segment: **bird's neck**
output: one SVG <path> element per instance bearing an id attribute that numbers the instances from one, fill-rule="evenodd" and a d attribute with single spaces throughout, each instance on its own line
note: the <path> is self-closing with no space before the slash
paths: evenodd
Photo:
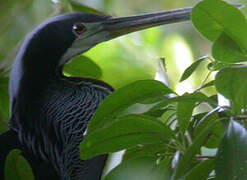
<path id="1" fill-rule="evenodd" d="M 36 57 L 32 57 L 32 59 L 20 57 L 17 56 L 16 60 L 13 66 L 10 81 L 10 87 L 9 92 L 11 100 L 11 101 L 21 95 L 22 97 L 26 97 L 37 98 L 41 95 L 43 89 L 52 81 L 59 79 L 61 75 L 61 72 L 56 64 L 54 60 L 45 58 L 45 54 L 42 58 L 42 56 Z"/>

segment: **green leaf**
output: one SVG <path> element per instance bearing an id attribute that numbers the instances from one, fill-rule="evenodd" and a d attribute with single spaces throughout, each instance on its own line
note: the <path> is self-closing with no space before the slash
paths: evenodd
<path id="1" fill-rule="evenodd" d="M 244 14 L 246 18 L 247 16 L 247 8 L 246 3 L 240 8 L 242 9 L 240 9 L 243 14 Z"/>
<path id="2" fill-rule="evenodd" d="M 9 128 L 8 129 L 8 124 L 5 119 L 3 119 L 0 115 L 0 134 L 8 130 Z"/>
<path id="3" fill-rule="evenodd" d="M 242 51 L 236 42 L 232 40 L 229 36 L 224 33 L 222 33 L 219 37 L 214 43 L 212 49 L 212 54 L 214 58 L 218 61 L 227 63 L 231 63 L 245 61 L 247 60 L 247 54 Z"/>
<path id="4" fill-rule="evenodd" d="M 202 1 L 196 5 L 192 10 L 191 15 L 191 19 L 193 24 L 200 33 L 206 38 L 212 41 L 216 40 L 223 30 L 223 27 L 220 26 L 217 21 L 213 19 L 213 18 L 208 11 L 208 8 L 216 8 L 211 6 L 211 4 L 215 2 L 211 1 Z"/>
<path id="5" fill-rule="evenodd" d="M 170 160 L 171 159 L 166 159 L 162 161 L 158 162 L 156 157 L 139 157 L 141 158 L 137 158 L 126 161 L 122 163 L 112 170 L 103 180 L 170 180 L 171 173 Z"/>
<path id="6" fill-rule="evenodd" d="M 97 129 L 104 127 L 104 125 L 113 121 L 115 117 L 116 117 L 122 112 L 129 107 L 134 104 L 139 103 L 143 101 L 148 100 L 155 98 L 162 98 L 166 95 L 174 92 L 162 83 L 158 81 L 152 80 L 141 80 L 130 84 L 124 87 L 117 90 L 112 94 L 106 98 L 102 104 L 100 106 L 89 123 L 88 129 L 88 133 L 90 133 L 96 130 Z"/>
<path id="7" fill-rule="evenodd" d="M 196 28 L 207 38 L 212 41 L 215 41 L 221 34 L 223 32 L 228 36 L 235 42 L 236 42 L 241 49 L 247 54 L 247 22 L 244 16 L 238 8 L 231 5 L 221 0 L 204 0 L 195 6 L 192 11 L 192 21 Z"/>
<path id="8" fill-rule="evenodd" d="M 25 158 L 23 156 L 19 156 L 18 161 L 18 173 L 21 175 L 19 176 L 23 178 L 20 179 L 27 180 L 34 180 L 34 176 L 33 175 L 32 170 Z"/>
<path id="9" fill-rule="evenodd" d="M 235 64 L 226 63 L 218 61 L 214 61 L 210 63 L 209 63 L 207 67 L 209 71 L 219 71 L 220 69 L 234 65 Z"/>
<path id="10" fill-rule="evenodd" d="M 152 108 L 153 106 L 147 111 L 142 114 L 147 115 L 155 117 L 163 117 L 164 113 L 166 113 L 170 114 L 171 111 L 174 112 L 176 111 L 173 109 L 172 110 L 170 105 L 167 105 L 167 106 L 161 109 L 155 109 L 153 110 Z"/>
<path id="11" fill-rule="evenodd" d="M 85 56 L 81 55 L 81 56 L 76 57 L 69 63 L 65 65 L 64 70 L 67 73 L 73 76 L 84 77 L 86 77 L 98 79 L 102 76 L 102 72 L 99 66 L 95 63 L 89 58 Z"/>
<path id="12" fill-rule="evenodd" d="M 184 133 L 188 127 L 190 122 L 193 110 L 195 106 L 195 102 L 178 102 L 177 109 L 177 118 L 179 127 L 179 131 L 180 130 L 183 135 Z"/>
<path id="13" fill-rule="evenodd" d="M 86 159 L 100 154 L 104 154 L 114 152 L 124 149 L 128 149 L 143 145 L 149 144 L 162 143 L 166 142 L 172 135 L 172 131 L 161 122 L 154 118 L 148 116 L 140 115 L 130 115 L 116 119 L 110 124 L 98 130 L 93 132 L 85 137 L 84 141 L 80 145 L 81 158 Z"/>
<path id="14" fill-rule="evenodd" d="M 201 89 L 209 87 L 214 86 L 215 81 L 213 80 L 205 84 L 201 87 L 199 88 Z"/>
<path id="15" fill-rule="evenodd" d="M 3 118 L 7 119 L 9 115 L 8 113 L 9 109 L 9 104 L 8 87 L 8 83 L 9 79 L 4 77 L 1 77 L 0 80 L 0 116 L 3 116 Z"/>
<path id="16" fill-rule="evenodd" d="M 183 73 L 181 78 L 180 81 L 181 82 L 185 80 L 191 76 L 192 74 L 201 63 L 203 60 L 207 59 L 207 57 L 202 57 L 204 58 L 201 58 L 193 63 L 187 68 L 185 70 Z"/>
<path id="17" fill-rule="evenodd" d="M 18 158 L 20 154 L 20 150 L 14 150 L 10 152 L 6 159 L 5 166 L 5 179 L 8 180 L 20 180 L 21 178 L 19 174 L 18 173 L 17 167 L 16 166 L 18 159 Z"/>
<path id="18" fill-rule="evenodd" d="M 77 11 L 85 13 L 97 14 L 101 15 L 105 15 L 107 14 L 101 11 L 88 6 L 82 3 L 78 0 L 70 0 L 70 3 L 74 11 Z"/>
<path id="19" fill-rule="evenodd" d="M 212 172 L 214 170 L 214 166 L 215 162 L 214 160 L 206 160 L 202 162 L 197 165 L 193 168 L 191 170 L 186 177 L 185 180 L 194 180 L 198 179 L 199 176 L 200 178 L 200 180 L 208 180 L 208 177 L 211 171 Z"/>
<path id="20" fill-rule="evenodd" d="M 207 139 L 209 134 L 210 134 L 211 129 L 212 129 L 217 121 L 215 122 L 213 122 L 206 126 L 201 132 L 195 139 L 193 142 L 193 143 L 187 150 L 184 155 L 180 158 L 174 173 L 173 180 L 179 180 L 185 176 L 190 170 L 190 166 L 193 164 L 194 160 L 194 156 L 198 153 L 199 153 L 200 149 L 203 145 Z"/>
<path id="21" fill-rule="evenodd" d="M 217 73 L 215 80 L 215 85 L 218 92 L 231 101 L 232 105 L 233 113 L 236 114 L 241 114 L 241 109 L 246 108 L 247 106 L 247 78 L 243 78 L 247 76 L 247 66 L 231 66 L 233 67 L 228 67 L 221 70 Z"/>
<path id="22" fill-rule="evenodd" d="M 156 157 L 154 156 L 158 157 L 156 158 L 164 156 L 165 153 L 167 149 L 167 146 L 163 144 L 150 144 L 148 145 L 138 146 L 134 148 L 130 149 L 127 150 L 124 154 L 123 161 L 128 160 L 134 158 L 147 156 L 151 156 Z"/>
<path id="23" fill-rule="evenodd" d="M 217 155 L 216 164 L 216 176 L 217 180 L 246 180 L 247 178 L 247 158 L 246 154 L 247 150 L 247 133 L 245 128 L 243 127 L 238 123 L 234 121 L 231 121 L 229 125 L 228 129 L 219 147 Z"/>
<path id="24" fill-rule="evenodd" d="M 22 8 L 18 10 L 20 10 L 23 8 L 27 8 L 27 6 L 31 5 L 33 2 L 33 0 L 26 0 L 22 1 L 22 2 L 24 6 L 20 7 L 21 3 L 18 1 L 12 0 L 8 0 L 10 1 L 2 1 L 1 3 L 0 10 L 1 14 L 0 12 L 0 18 L 1 22 L 6 21 L 7 18 L 12 18 L 11 16 L 13 13 L 13 9 L 16 9 L 17 6 L 19 6 L 19 8 Z"/>
<path id="25" fill-rule="evenodd" d="M 8 78 L 6 78 L 2 77 L 1 79 L 0 77 L 0 134 L 8 129 L 7 119 L 8 121 L 9 113 L 9 104 L 8 87 Z"/>
<path id="26" fill-rule="evenodd" d="M 226 62 L 236 62 L 245 61 L 247 58 L 247 22 L 244 16 L 238 8 L 227 3 L 221 0 L 204 0 L 195 6 L 192 11 L 192 21 L 197 29 L 202 33 L 205 37 L 214 42 L 213 48 L 212 50 L 214 58 L 219 61 Z"/>
<path id="27" fill-rule="evenodd" d="M 218 121 L 219 122 L 215 123 L 214 127 L 212 127 L 210 134 L 207 139 L 204 146 L 208 148 L 217 148 L 224 134 L 224 130 L 222 122 Z M 195 126 L 197 127 L 193 127 L 193 136 L 196 137 L 197 137 L 204 128 L 205 127 L 209 124 L 219 119 L 218 115 L 215 113 L 209 115 L 206 113 L 202 113 L 204 114 L 199 114 L 194 118 L 200 118 L 200 122 Z"/>
<path id="28" fill-rule="evenodd" d="M 169 98 L 167 98 L 163 100 L 156 105 L 152 108 L 151 107 L 150 111 L 154 111 L 157 110 L 162 109 L 168 105 L 169 104 L 176 102 L 206 102 L 210 104 L 215 104 L 215 102 L 210 99 L 204 94 L 200 92 L 195 92 L 197 93 L 187 94 L 183 94 L 185 95 Z"/>
<path id="29" fill-rule="evenodd" d="M 31 168 L 28 163 L 21 155 L 21 151 L 16 149 L 14 150 L 12 150 L 7 157 L 5 165 L 5 179 L 8 180 L 34 180 L 34 176 L 33 176 Z"/>

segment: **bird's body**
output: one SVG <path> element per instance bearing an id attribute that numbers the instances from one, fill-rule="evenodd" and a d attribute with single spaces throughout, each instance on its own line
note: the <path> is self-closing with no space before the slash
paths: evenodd
<path id="1" fill-rule="evenodd" d="M 75 56 L 80 54 L 100 43 L 131 32 L 167 23 L 177 22 L 187 20 L 189 16 L 190 9 L 185 9 L 172 12 L 163 12 L 123 18 L 113 18 L 109 16 L 78 13 L 67 14 L 58 16 L 51 19 L 40 25 L 27 36 L 15 60 L 10 78 L 10 86 L 9 90 L 11 107 L 10 131 L 0 137 L 1 144 L 5 144 L 7 148 L 0 148 L 0 165 L 1 171 L 6 154 L 13 148 L 19 148 L 23 150 L 23 153 L 30 163 L 37 179 L 44 179 L 43 170 L 45 168 L 51 171 L 52 179 L 71 180 L 99 180 L 107 157 L 104 155 L 85 161 L 80 160 L 79 149 L 79 144 L 83 139 L 87 126 L 88 122 L 104 98 L 112 92 L 113 88 L 109 85 L 101 81 L 93 79 L 69 77 L 65 77 L 62 72 L 63 65 L 69 61 Z M 8 137 L 12 139 L 13 145 L 4 142 Z"/>
<path id="2" fill-rule="evenodd" d="M 18 129 L 20 140 L 22 144 L 26 144 L 28 148 L 36 155 L 40 157 L 44 160 L 52 163 L 53 166 L 61 177 L 69 177 L 72 179 L 82 179 L 81 176 L 87 174 L 83 170 L 83 161 L 80 160 L 79 149 L 79 144 L 83 139 L 83 135 L 86 129 L 88 121 L 92 116 L 98 106 L 106 96 L 110 94 L 112 89 L 108 86 L 102 83 L 100 83 L 94 80 L 74 78 L 68 78 L 64 77 L 63 79 L 51 80 L 48 82 L 46 87 L 42 90 L 40 88 L 40 95 L 36 97 L 34 103 L 30 105 L 32 109 L 25 111 L 29 113 L 30 118 L 35 119 L 35 124 L 31 127 L 29 131 L 25 128 L 29 126 L 25 126 L 21 127 L 21 131 Z"/>
<path id="3" fill-rule="evenodd" d="M 79 153 L 79 145 L 82 140 L 89 120 L 103 99 L 112 92 L 112 88 L 104 82 L 92 79 L 67 77 L 63 75 L 62 70 L 63 66 L 59 64 L 61 58 L 76 37 L 72 32 L 73 24 L 81 20 L 82 14 L 76 13 L 69 16 L 60 16 L 47 23 L 41 25 L 32 33 L 26 39 L 14 63 L 10 83 L 11 107 L 12 116 L 10 123 L 13 130 L 17 132 L 21 144 L 29 151 L 43 161 L 51 162 L 52 165 L 61 179 L 81 179 L 86 174 L 83 162 L 80 158 Z M 69 29 L 64 28 L 62 32 L 58 30 L 57 36 L 53 34 L 45 34 L 45 31 L 50 30 L 56 31 L 56 28 L 61 28 L 58 23 L 65 21 L 65 17 L 70 24 Z M 67 40 L 60 44 L 58 44 L 66 31 L 70 34 Z M 26 51 L 27 47 L 32 48 L 36 47 L 36 51 Z M 51 40 L 56 44 L 46 44 L 47 38 Z M 86 19 L 86 15 L 84 15 L 84 20 Z M 64 52 L 59 52 L 63 50 L 64 48 Z"/>

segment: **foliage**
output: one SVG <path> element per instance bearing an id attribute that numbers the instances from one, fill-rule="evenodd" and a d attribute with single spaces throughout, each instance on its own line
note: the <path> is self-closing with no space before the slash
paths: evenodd
<path id="1" fill-rule="evenodd" d="M 205 87 L 205 85 L 190 94 L 177 95 L 165 85 L 163 87 L 155 86 L 156 80 L 150 81 L 151 85 L 143 81 L 138 81 L 122 88 L 116 91 L 104 101 L 95 114 L 89 124 L 89 131 L 85 139 L 81 144 L 81 157 L 84 159 L 100 154 L 110 153 L 125 149 L 127 158 L 124 157 L 123 162 L 105 177 L 106 180 L 121 180 L 127 174 L 129 175 L 128 179 L 135 179 L 140 176 L 143 179 L 151 179 L 152 172 L 146 168 L 157 168 L 162 167 L 164 171 L 157 171 L 160 175 L 154 178 L 159 179 L 170 179 L 174 180 L 185 179 L 191 180 L 198 176 L 201 179 L 218 178 L 216 179 L 225 179 L 225 168 L 228 167 L 227 176 L 230 179 L 247 179 L 246 171 L 245 154 L 247 150 L 245 137 L 247 132 L 244 127 L 244 122 L 240 124 L 236 122 L 240 115 L 242 120 L 246 119 L 245 113 L 246 105 L 246 92 L 247 82 L 242 78 L 246 76 L 247 66 L 236 66 L 236 62 L 246 61 L 247 54 L 245 46 L 247 23 L 245 17 L 238 8 L 220 0 L 204 0 L 195 6 L 192 11 L 192 21 L 196 28 L 205 37 L 213 42 L 212 48 L 213 58 L 201 58 L 185 70 L 180 81 L 187 79 L 195 71 L 202 61 L 209 59 L 209 73 L 216 70 L 219 71 L 214 82 L 211 86 L 215 85 L 217 91 L 226 97 L 231 102 L 230 107 L 219 108 L 216 100 L 206 96 L 202 91 Z M 137 103 L 143 104 L 142 100 L 149 106 L 144 113 L 137 113 L 132 109 L 131 114 L 123 114 L 124 110 Z M 206 155 L 201 151 L 202 147 L 206 147 L 210 149 L 218 148 L 218 153 L 210 156 Z M 201 106 L 206 104 L 210 107 L 208 111 L 201 112 L 202 110 Z M 149 158 L 156 159 L 154 166 L 151 159 L 148 166 L 144 161 Z M 153 101 L 149 100 L 152 94 L 157 95 Z M 168 111 L 172 111 L 171 116 L 164 116 Z M 135 101 L 141 96 L 141 101 Z M 148 93 L 148 91 L 157 92 L 156 93 Z M 150 146 L 156 147 L 152 150 Z M 139 91 L 138 87 L 144 90 Z M 134 167 L 139 163 L 138 168 Z"/>
<path id="2" fill-rule="evenodd" d="M 34 179 L 31 168 L 27 162 L 23 157 L 20 150 L 14 149 L 16 150 L 12 150 L 7 157 L 5 167 L 5 173 L 6 171 L 5 178 L 7 180 L 30 180 Z"/>
<path id="3" fill-rule="evenodd" d="M 185 81 L 199 72 L 201 66 L 206 66 L 203 71 L 207 72 L 205 79 L 196 90 L 190 93 L 178 94 L 175 89 L 156 80 L 151 80 L 154 76 L 154 68 L 150 68 L 148 73 L 144 75 L 144 70 L 129 61 L 135 68 L 124 71 L 122 74 L 136 70 L 142 77 L 133 76 L 122 83 L 116 82 L 117 77 L 108 80 L 104 67 L 108 70 L 109 66 L 100 64 L 90 52 L 86 56 L 81 56 L 65 68 L 65 73 L 70 75 L 91 77 L 105 80 L 113 83 L 117 90 L 102 103 L 89 123 L 87 135 L 80 146 L 82 160 L 98 155 L 125 150 L 122 162 L 103 178 L 106 180 L 138 179 L 149 180 L 194 180 L 199 178 L 203 180 L 214 179 L 231 180 L 236 179 L 240 180 L 247 179 L 246 153 L 247 149 L 246 113 L 247 99 L 246 95 L 247 89 L 247 83 L 245 79 L 247 69 L 246 65 L 236 64 L 247 60 L 247 23 L 246 18 L 238 8 L 221 0 L 203 0 L 193 8 L 191 16 L 193 25 L 202 36 L 212 42 L 212 57 L 206 56 L 197 60 L 188 67 L 181 76 L 180 81 Z M 65 8 L 69 11 L 74 9 L 97 13 L 101 12 L 74 1 Z M 6 110 L 0 111 L 0 131 L 6 130 L 6 124 L 3 119 L 7 118 L 7 102 L 5 98 L 0 104 Z M 13 161 L 19 154 L 15 151 L 10 154 L 6 168 L 7 176 L 10 177 L 9 167 L 18 174 L 18 168 L 13 168 Z M 217 97 L 218 92 L 229 100 L 231 106 L 219 107 Z M 122 61 L 130 57 L 121 57 L 114 54 L 119 48 L 113 48 L 111 53 L 115 55 L 112 59 L 119 57 Z M 16 160 L 20 166 L 27 167 L 26 162 Z M 0 93 L 5 93 L 6 89 L 0 87 Z M 216 72 L 218 74 L 210 80 L 211 75 Z M 213 88 L 213 93 L 209 94 L 208 88 Z M 0 82 L 5 82 L 5 78 L 1 77 Z M 83 58 L 85 62 L 78 62 Z M 145 78 L 146 76 L 149 80 L 140 80 Z M 119 66 L 120 60 L 115 63 Z M 216 150 L 218 153 L 209 153 Z M 119 67 L 115 72 L 121 71 Z M 99 57 L 100 53 L 94 53 Z M 108 57 L 107 54 L 101 57 Z M 1 100 L 5 96 L 0 96 Z M 31 177 L 30 173 L 27 177 Z"/>

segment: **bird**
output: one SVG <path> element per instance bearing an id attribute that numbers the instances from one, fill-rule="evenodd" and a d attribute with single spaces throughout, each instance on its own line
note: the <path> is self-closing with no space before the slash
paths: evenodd
<path id="1" fill-rule="evenodd" d="M 118 37 L 133 32 L 161 25 L 179 22 L 189 20 L 191 8 L 180 9 L 125 17 L 115 17 L 104 15 L 89 14 L 78 12 L 64 14 L 53 17 L 36 27 L 31 33 L 27 35 L 15 59 L 10 76 L 9 88 L 10 102 L 10 130 L 4 133 L 0 137 L 0 172 L 3 171 L 7 154 L 13 149 L 22 149 L 23 155 L 31 165 L 35 179 L 84 180 L 100 180 L 107 157 L 107 155 L 101 155 L 91 159 L 83 161 L 80 157 L 79 145 L 83 140 L 89 122 L 95 112 L 104 99 L 114 91 L 112 86 L 100 80 L 81 77 L 68 77 L 63 74 L 63 66 L 75 57 L 89 50 L 98 44 Z M 1 172 L 1 178 L 4 179 L 3 172 Z"/>

